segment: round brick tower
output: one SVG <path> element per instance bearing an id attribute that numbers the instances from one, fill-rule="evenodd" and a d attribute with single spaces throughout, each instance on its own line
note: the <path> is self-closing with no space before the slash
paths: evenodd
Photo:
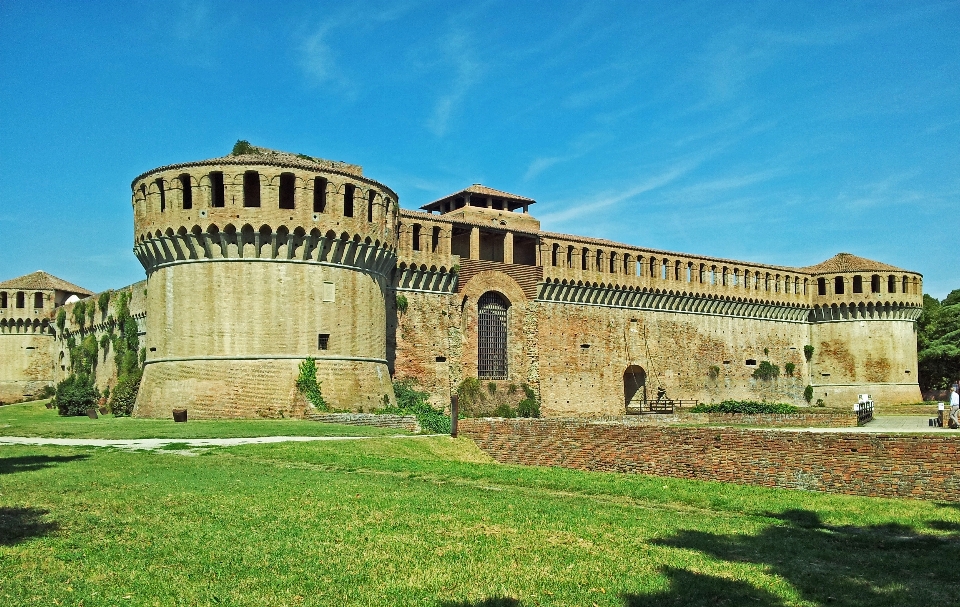
<path id="1" fill-rule="evenodd" d="M 167 418 L 173 408 L 187 407 L 191 418 L 299 416 L 304 406 L 294 387 L 299 365 L 306 357 L 315 357 L 324 398 L 337 409 L 372 408 L 394 398 L 386 361 L 385 289 L 396 258 L 398 207 L 396 194 L 384 185 L 364 177 L 359 166 L 250 147 L 241 155 L 161 167 L 140 175 L 132 182 L 136 253 L 147 273 L 146 360 L 134 415 Z"/>

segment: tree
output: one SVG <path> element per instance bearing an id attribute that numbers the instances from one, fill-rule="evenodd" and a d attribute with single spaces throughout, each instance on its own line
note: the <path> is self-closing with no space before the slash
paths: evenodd
<path id="1" fill-rule="evenodd" d="M 929 295 L 924 295 L 923 311 L 917 322 L 919 383 L 922 390 L 942 390 L 960 379 L 960 289 L 955 289 L 942 302 Z"/>

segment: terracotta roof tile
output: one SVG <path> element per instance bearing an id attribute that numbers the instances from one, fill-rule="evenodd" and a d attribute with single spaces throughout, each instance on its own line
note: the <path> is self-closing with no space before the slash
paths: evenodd
<path id="1" fill-rule="evenodd" d="M 41 271 L 36 272 L 12 279 L 6 281 L 0 282 L 0 288 L 5 289 L 36 290 L 58 290 L 88 296 L 93 294 L 93 292 L 68 282 L 45 272 Z"/>
<path id="2" fill-rule="evenodd" d="M 905 272 L 909 271 L 891 265 L 857 256 L 847 253 L 840 253 L 835 256 L 825 261 L 818 264 L 802 268 L 803 271 L 813 274 L 853 272 L 859 271 L 863 272 L 884 271 Z"/>

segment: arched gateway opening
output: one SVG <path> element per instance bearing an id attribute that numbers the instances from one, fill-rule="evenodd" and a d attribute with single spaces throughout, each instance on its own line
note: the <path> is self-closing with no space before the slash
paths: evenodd
<path id="1" fill-rule="evenodd" d="M 480 379 L 497 380 L 508 380 L 507 353 L 507 313 L 510 303 L 498 293 L 491 291 L 482 295 L 478 301 L 478 375 Z"/>
<path id="2" fill-rule="evenodd" d="M 626 409 L 635 408 L 640 408 L 642 404 L 646 399 L 646 374 L 644 368 L 634 365 L 630 365 L 624 372 L 623 379 L 625 402 Z"/>

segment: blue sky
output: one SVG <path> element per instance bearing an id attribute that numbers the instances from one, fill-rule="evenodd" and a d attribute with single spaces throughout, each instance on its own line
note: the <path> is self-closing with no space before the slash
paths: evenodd
<path id="1" fill-rule="evenodd" d="M 960 2 L 455 2 L 117 2 L 1 2 L 0 10 L 0 280 L 43 269 L 94 290 L 124 286 L 145 276 L 133 254 L 129 183 L 137 174 L 160 165 L 225 155 L 241 137 L 257 145 L 361 164 L 366 174 L 392 187 L 408 209 L 476 182 L 534 198 L 543 228 L 677 251 L 795 266 L 814 264 L 842 250 L 924 273 L 926 291 L 941 299 L 960 282 Z"/>

